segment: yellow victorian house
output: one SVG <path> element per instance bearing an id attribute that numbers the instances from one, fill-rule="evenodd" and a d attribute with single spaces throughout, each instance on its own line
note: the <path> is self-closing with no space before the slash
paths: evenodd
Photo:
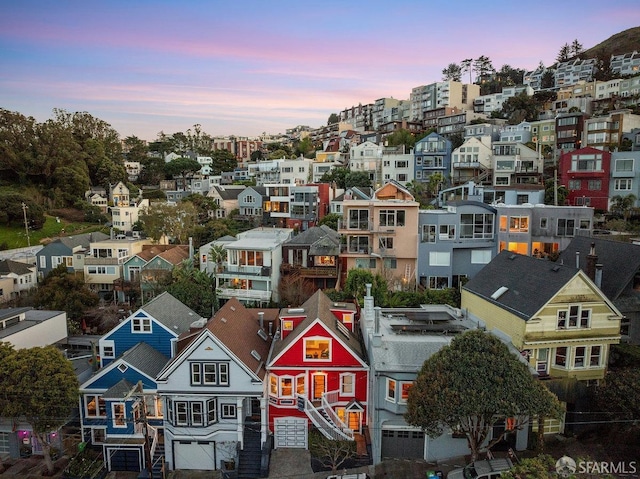
<path id="1" fill-rule="evenodd" d="M 621 313 L 588 276 L 585 272 L 574 267 L 506 251 L 502 251 L 462 288 L 461 307 L 484 320 L 489 329 L 496 329 L 509 336 L 513 344 L 537 371 L 541 379 L 550 379 L 549 387 L 563 401 L 569 404 L 568 410 L 572 409 L 585 385 L 604 378 L 611 345 L 620 342 Z"/>

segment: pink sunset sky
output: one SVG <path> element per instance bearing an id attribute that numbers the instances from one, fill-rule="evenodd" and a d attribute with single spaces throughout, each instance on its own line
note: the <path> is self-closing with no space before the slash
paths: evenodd
<path id="1" fill-rule="evenodd" d="M 145 140 L 154 140 L 159 133 L 184 132 L 196 124 L 212 136 L 225 135 L 254 136 L 265 132 L 274 134 L 299 125 L 324 126 L 330 114 L 360 103 L 370 103 L 383 96 L 407 100 L 413 87 L 441 81 L 443 68 L 466 58 L 489 57 L 497 70 L 505 63 L 515 68 L 533 69 L 541 62 L 552 65 L 561 46 L 576 39 L 588 49 L 617 33 L 640 24 L 639 0 L 563 2 L 463 1 L 270 1 L 82 1 L 39 1 L 3 2 L 0 18 L 0 107 L 44 121 L 52 117 L 53 108 L 86 112 L 109 123 L 123 137 L 134 135 Z"/>

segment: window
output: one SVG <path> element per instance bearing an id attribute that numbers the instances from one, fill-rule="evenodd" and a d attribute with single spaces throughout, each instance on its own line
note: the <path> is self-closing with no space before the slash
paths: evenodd
<path id="1" fill-rule="evenodd" d="M 471 250 L 471 264 L 488 264 L 491 260 L 491 250 Z"/>
<path id="2" fill-rule="evenodd" d="M 566 236 L 573 237 L 575 234 L 575 219 L 565 219 L 559 218 L 557 224 L 557 236 Z"/>
<path id="3" fill-rule="evenodd" d="M 590 354 L 589 365 L 591 367 L 598 367 L 600 366 L 601 356 L 601 351 L 602 347 L 600 346 L 592 346 L 590 350 Z"/>
<path id="4" fill-rule="evenodd" d="M 453 225 L 440 225 L 439 228 L 439 236 L 438 236 L 440 240 L 454 240 L 455 238 L 455 226 Z"/>
<path id="5" fill-rule="evenodd" d="M 413 385 L 413 382 L 406 382 L 402 381 L 404 382 L 400 382 L 400 395 L 399 402 L 402 403 L 406 403 L 408 399 L 409 391 Z"/>
<path id="6" fill-rule="evenodd" d="M 237 414 L 236 409 L 236 405 L 230 404 L 222 404 L 221 407 L 221 416 L 223 419 L 227 419 L 236 418 Z"/>
<path id="7" fill-rule="evenodd" d="M 385 258 L 384 261 L 384 267 L 387 269 L 397 269 L 397 259 L 395 258 Z"/>
<path id="8" fill-rule="evenodd" d="M 304 339 L 304 355 L 306 360 L 330 361 L 331 357 L 331 342 L 330 338 L 314 337 Z"/>
<path id="9" fill-rule="evenodd" d="M 554 361 L 555 365 L 562 368 L 566 368 L 567 352 L 567 347 L 559 347 L 557 348 L 556 349 L 556 353 Z"/>
<path id="10" fill-rule="evenodd" d="M 115 428 L 126 428 L 125 403 L 112 403 L 112 426 Z"/>
<path id="11" fill-rule="evenodd" d="M 425 224 L 427 225 L 422 225 L 422 231 L 421 240 L 422 242 L 435 243 L 436 241 L 436 225 Z"/>
<path id="12" fill-rule="evenodd" d="M 282 327 L 283 331 L 292 331 L 293 329 L 293 324 L 294 324 L 293 320 L 283 320 L 283 325 Z"/>
<path id="13" fill-rule="evenodd" d="M 379 240 L 379 246 L 381 250 L 393 249 L 393 237 L 380 237 Z"/>
<path id="14" fill-rule="evenodd" d="M 132 318 L 132 333 L 139 333 L 141 332 L 148 333 L 152 332 L 151 324 L 151 320 L 148 318 Z"/>
<path id="15" fill-rule="evenodd" d="M 204 418 L 203 417 L 203 410 L 202 403 L 198 402 L 192 402 L 191 405 L 191 426 L 202 426 Z"/>
<path id="16" fill-rule="evenodd" d="M 590 325 L 591 309 L 582 309 L 582 307 L 578 305 L 571 305 L 568 310 L 562 310 L 558 311 L 558 329 L 577 328 L 589 328 Z"/>
<path id="17" fill-rule="evenodd" d="M 528 195 L 526 195 L 518 194 L 516 200 L 516 204 L 520 205 L 524 204 L 528 202 Z"/>
<path id="18" fill-rule="evenodd" d="M 113 340 L 106 340 L 101 343 L 101 350 L 102 348 L 101 354 L 102 358 L 114 358 L 115 356 L 115 345 Z"/>
<path id="19" fill-rule="evenodd" d="M 601 180 L 589 180 L 588 183 L 588 189 L 593 191 L 597 191 L 601 190 Z"/>
<path id="20" fill-rule="evenodd" d="M 450 266 L 450 252 L 429 252 L 429 266 Z"/>
<path id="21" fill-rule="evenodd" d="M 187 426 L 189 417 L 188 412 L 188 403 L 183 401 L 175 402 L 175 411 L 176 415 L 175 420 L 175 424 L 179 426 Z"/>
<path id="22" fill-rule="evenodd" d="M 543 229 L 547 229 L 548 222 L 548 218 L 544 217 L 542 218 L 540 218 L 540 228 Z"/>
<path id="23" fill-rule="evenodd" d="M 347 236 L 348 246 L 348 252 L 350 253 L 369 254 L 369 236 Z"/>
<path id="24" fill-rule="evenodd" d="M 573 191 L 580 190 L 581 188 L 581 180 L 570 179 L 568 183 L 569 185 L 569 190 Z"/>
<path id="25" fill-rule="evenodd" d="M 461 214 L 460 219 L 460 228 L 459 235 L 460 239 L 489 239 L 493 238 L 494 214 Z"/>
<path id="26" fill-rule="evenodd" d="M 627 191 L 632 190 L 632 180 L 630 179 L 616 179 L 614 182 L 614 189 L 616 190 L 620 190 Z"/>
<path id="27" fill-rule="evenodd" d="M 106 405 L 104 400 L 102 396 L 96 395 L 85 395 L 85 417 L 106 417 Z"/>
<path id="28" fill-rule="evenodd" d="M 369 230 L 369 210 L 350 209 L 348 219 L 348 228 L 350 229 Z"/>
<path id="29" fill-rule="evenodd" d="M 216 422 L 217 420 L 217 410 L 216 406 L 217 404 L 215 399 L 211 399 L 207 401 L 207 425 L 209 425 Z"/>
<path id="30" fill-rule="evenodd" d="M 405 210 L 380 210 L 379 216 L 380 226 L 382 227 L 405 226 Z"/>
<path id="31" fill-rule="evenodd" d="M 92 443 L 95 444 L 102 444 L 105 442 L 106 436 L 106 428 L 93 428 L 91 429 L 92 437 Z"/>
<path id="32" fill-rule="evenodd" d="M 340 394 L 344 396 L 355 396 L 355 374 L 349 373 L 344 373 L 340 375 Z"/>
<path id="33" fill-rule="evenodd" d="M 190 362 L 191 372 L 191 384 L 196 385 L 211 386 L 209 385 L 222 386 L 229 386 L 229 364 L 226 362 Z"/>
<path id="34" fill-rule="evenodd" d="M 429 279 L 429 288 L 432 289 L 445 289 L 449 287 L 449 282 L 447 277 L 439 276 L 430 276 Z"/>
<path id="35" fill-rule="evenodd" d="M 296 393 L 300 395 L 304 395 L 306 392 L 305 376 L 304 374 L 296 377 Z"/>
<path id="36" fill-rule="evenodd" d="M 536 370 L 539 374 L 547 374 L 548 356 L 549 351 L 548 348 L 537 349 Z"/>
<path id="37" fill-rule="evenodd" d="M 510 217 L 509 226 L 509 232 L 528 232 L 529 217 L 525 216 L 516 216 Z"/>
<path id="38" fill-rule="evenodd" d="M 615 171 L 618 172 L 629 172 L 633 171 L 633 159 L 617 159 L 615 162 Z"/>
<path id="39" fill-rule="evenodd" d="M 388 378 L 387 377 L 386 394 L 386 400 L 392 402 L 396 403 L 396 386 L 397 384 L 395 380 Z"/>
<path id="40" fill-rule="evenodd" d="M 579 346 L 575 348 L 574 363 L 574 368 L 581 368 L 585 367 L 585 363 L 586 347 L 583 346 Z"/>
<path id="41" fill-rule="evenodd" d="M 278 394 L 278 381 L 277 376 L 271 375 L 269 381 L 270 381 L 269 392 L 272 395 L 277 396 Z"/>
<path id="42" fill-rule="evenodd" d="M 280 392 L 279 397 L 293 397 L 293 378 L 288 376 L 280 377 Z"/>

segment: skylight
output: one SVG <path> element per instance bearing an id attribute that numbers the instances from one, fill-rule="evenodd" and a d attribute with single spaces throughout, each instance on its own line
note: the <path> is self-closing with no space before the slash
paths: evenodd
<path id="1" fill-rule="evenodd" d="M 491 296 L 492 299 L 496 300 L 501 297 L 504 293 L 508 291 L 509 288 L 504 286 L 498 288 Z"/>

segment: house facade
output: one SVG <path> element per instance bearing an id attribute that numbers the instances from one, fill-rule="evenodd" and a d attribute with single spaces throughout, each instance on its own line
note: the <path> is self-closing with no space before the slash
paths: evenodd
<path id="1" fill-rule="evenodd" d="M 36 253 L 36 263 L 38 270 L 38 278 L 43 278 L 60 264 L 64 264 L 69 272 L 84 271 L 84 259 L 89 255 L 90 249 L 90 243 L 108 239 L 109 236 L 99 232 L 76 235 L 58 238 L 45 246 L 41 250 Z"/>
<path id="2" fill-rule="evenodd" d="M 363 434 L 367 423 L 368 393 L 368 367 L 364 351 L 352 329 L 356 313 L 345 304 L 334 304 L 320 289 L 311 298 L 298 308 L 287 308 L 280 311 L 278 328 L 281 333 L 274 341 L 267 365 L 268 427 L 274 435 L 274 448 L 306 448 L 308 444 L 308 430 L 313 425 L 329 439 L 354 440 L 355 434 Z"/>
<path id="3" fill-rule="evenodd" d="M 292 236 L 294 230 L 287 228 L 268 228 L 260 227 L 238 234 L 236 241 L 227 243 L 223 246 L 227 252 L 227 257 L 222 271 L 217 274 L 219 287 L 218 296 L 222 299 L 229 299 L 235 297 L 244 302 L 266 303 L 280 300 L 277 288 L 280 278 L 280 270 L 279 266 L 282 262 L 282 252 L 281 245 Z"/>
<path id="4" fill-rule="evenodd" d="M 640 150 L 626 152 L 618 151 L 611 153 L 611 168 L 610 173 L 611 177 L 609 187 L 610 200 L 616 196 L 625 197 L 633 194 L 636 198 L 633 206 L 637 207 L 640 206 Z"/>
<path id="5" fill-rule="evenodd" d="M 569 205 L 582 206 L 590 206 L 599 211 L 607 211 L 609 206 L 609 196 L 611 153 L 594 148 L 587 147 L 568 152 L 561 155 L 559 161 L 559 170 L 560 182 L 568 188 L 569 192 L 566 200 Z"/>
<path id="6" fill-rule="evenodd" d="M 158 388 L 166 407 L 164 439 L 168 470 L 215 470 L 225 468 L 225 463 L 238 462 L 241 470 L 254 463 L 249 456 L 249 450 L 256 446 L 258 454 L 267 436 L 267 423 L 264 379 L 266 372 L 265 367 L 278 310 L 248 310 L 234 297 L 223 305 L 203 328 L 184 334 L 178 342 L 178 353 L 158 375 Z"/>
<path id="7" fill-rule="evenodd" d="M 14 293 L 14 297 L 20 295 L 23 291 L 27 291 L 32 288 L 36 287 L 37 281 L 37 269 L 35 265 L 27 264 L 6 259 L 0 261 L 0 278 L 8 278 L 12 280 L 13 284 L 12 293 Z"/>
<path id="8" fill-rule="evenodd" d="M 428 183 L 429 179 L 432 174 L 440 173 L 444 179 L 444 185 L 449 184 L 451 173 L 452 151 L 452 142 L 446 138 L 435 133 L 432 133 L 416 142 L 414 150 L 414 179 L 419 182 Z"/>
<path id="9" fill-rule="evenodd" d="M 371 200 L 352 199 L 343 201 L 343 217 L 339 223 L 339 232 L 344 238 L 340 256 L 342 263 L 341 267 L 344 275 L 352 268 L 364 268 L 383 275 L 392 288 L 401 288 L 405 285 L 415 284 L 418 247 L 417 229 L 419 204 L 407 189 L 394 181 L 390 181 L 376 191 Z"/>
<path id="10" fill-rule="evenodd" d="M 497 253 L 496 229 L 497 219 L 497 212 L 495 208 L 480 202 L 470 201 L 462 201 L 448 204 L 447 209 L 431 210 L 420 210 L 419 215 L 419 237 L 417 274 L 419 287 L 433 289 L 458 288 L 483 268 Z"/>

